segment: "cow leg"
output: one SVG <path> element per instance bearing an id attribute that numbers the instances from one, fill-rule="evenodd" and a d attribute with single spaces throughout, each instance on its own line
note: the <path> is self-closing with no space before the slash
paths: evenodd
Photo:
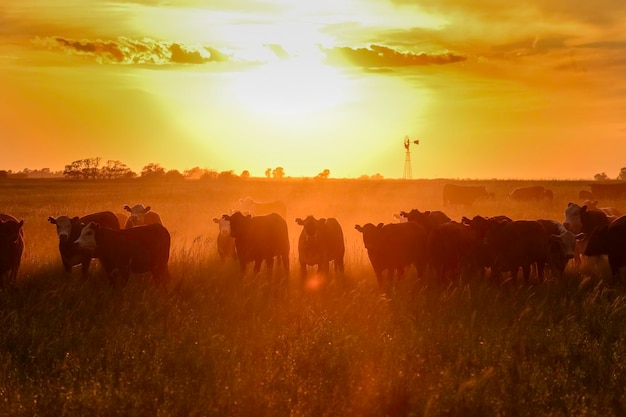
<path id="1" fill-rule="evenodd" d="M 335 259 L 334 262 L 334 267 L 335 273 L 339 274 L 343 274 L 344 270 L 344 266 L 343 259 Z"/>
<path id="2" fill-rule="evenodd" d="M 255 259 L 254 261 L 253 272 L 254 274 L 258 274 L 260 271 L 261 266 L 262 262 L 262 259 Z"/>
<path id="3" fill-rule="evenodd" d="M 324 276 L 328 276 L 329 272 L 329 263 L 328 261 L 324 261 L 319 263 L 318 264 L 318 274 L 320 274 Z"/>
<path id="4" fill-rule="evenodd" d="M 537 262 L 537 273 L 539 281 L 542 282 L 544 281 L 544 273 L 545 261 L 543 260 Z"/>
<path id="5" fill-rule="evenodd" d="M 300 271 L 301 279 L 304 280 L 307 278 L 307 266 L 305 262 L 301 261 L 300 262 Z"/>

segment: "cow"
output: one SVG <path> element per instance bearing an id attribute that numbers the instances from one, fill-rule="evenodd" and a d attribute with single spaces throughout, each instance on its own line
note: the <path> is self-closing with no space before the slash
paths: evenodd
<path id="1" fill-rule="evenodd" d="M 118 218 L 115 214 L 109 211 L 93 213 L 80 217 L 77 216 L 71 217 L 63 215 L 56 217 L 48 216 L 48 222 L 56 226 L 57 235 L 59 239 L 59 251 L 64 271 L 69 275 L 73 267 L 80 264 L 82 277 L 86 279 L 92 258 L 96 257 L 93 251 L 81 249 L 74 245 L 74 241 L 78 238 L 84 225 L 90 222 L 96 222 L 102 226 L 114 230 L 119 230 L 120 226 Z"/>
<path id="2" fill-rule="evenodd" d="M 621 181 L 614 183 L 591 183 L 589 184 L 593 198 L 600 199 L 616 199 L 626 197 L 626 182 Z"/>
<path id="3" fill-rule="evenodd" d="M 222 218 L 230 222 L 231 235 L 235 240 L 235 245 L 242 273 L 245 273 L 247 263 L 254 262 L 253 272 L 256 274 L 260 272 L 261 265 L 264 260 L 269 274 L 272 270 L 275 257 L 279 257 L 287 276 L 289 275 L 289 257 L 290 245 L 287 224 L 284 218 L 276 213 L 258 216 L 246 215 L 240 212 L 236 212 L 230 215 L 224 214 Z"/>
<path id="4" fill-rule="evenodd" d="M 130 215 L 126 223 L 124 228 L 128 229 L 128 228 L 145 225 L 154 224 L 159 224 L 163 225 L 163 223 L 160 216 L 157 212 L 151 211 L 151 206 L 144 207 L 143 204 L 137 204 L 131 207 L 125 204 L 124 209 L 130 213 Z"/>
<path id="5" fill-rule="evenodd" d="M 415 221 L 423 227 L 428 235 L 432 229 L 437 226 L 444 223 L 450 222 L 451 218 L 447 216 L 444 212 L 440 211 L 427 211 L 421 212 L 417 209 L 413 209 L 408 212 L 404 211 L 400 211 L 400 216 L 407 219 L 409 221 Z"/>
<path id="6" fill-rule="evenodd" d="M 600 211 L 588 210 L 587 205 L 580 206 L 570 201 L 565 211 L 565 218 L 563 225 L 569 230 L 576 234 L 584 233 L 585 238 L 578 240 L 575 255 L 575 262 L 580 263 L 582 254 L 584 253 L 589 238 L 594 229 L 600 227 L 609 225 L 610 220 L 604 212 Z"/>
<path id="7" fill-rule="evenodd" d="M 542 219 L 536 220 L 542 225 L 549 239 L 548 258 L 548 264 L 553 271 L 561 277 L 569 260 L 575 258 L 575 253 L 577 241 L 584 239 L 584 233 L 575 234 L 567 229 L 562 223 L 554 220 Z"/>
<path id="8" fill-rule="evenodd" d="M 488 232 L 494 224 L 513 221 L 508 216 L 504 215 L 499 215 L 486 217 L 477 215 L 470 219 L 464 215 L 462 218 L 462 223 L 470 227 L 470 228 L 479 239 L 483 240 Z"/>
<path id="9" fill-rule="evenodd" d="M 279 214 L 283 219 L 287 218 L 287 207 L 283 202 L 279 200 L 267 202 L 260 202 L 255 200 L 250 197 L 246 197 L 239 200 L 241 207 L 241 212 L 247 212 L 255 216 L 268 214 L 275 213 Z"/>
<path id="10" fill-rule="evenodd" d="M 16 218 L 6 213 L 0 213 L 0 288 L 7 288 L 15 285 L 16 280 L 24 248 L 24 234 L 23 227 L 24 221 Z"/>
<path id="11" fill-rule="evenodd" d="M 110 284 L 115 285 L 118 280 L 121 285 L 126 285 L 131 273 L 151 273 L 154 281 L 158 284 L 164 283 L 169 276 L 168 267 L 171 237 L 167 229 L 161 224 L 153 224 L 118 230 L 101 227 L 97 222 L 89 222 L 82 230 L 79 237 L 74 242 L 80 249 L 95 252 L 108 277 Z"/>
<path id="12" fill-rule="evenodd" d="M 492 277 L 498 277 L 503 271 L 510 271 L 512 279 L 516 279 L 520 268 L 522 269 L 525 282 L 529 282 L 531 265 L 536 265 L 538 279 L 543 282 L 544 268 L 548 258 L 548 237 L 543 227 L 539 222 L 531 220 L 515 220 L 511 222 L 496 223 L 487 234 L 485 239 L 486 249 L 492 262 Z"/>
<path id="13" fill-rule="evenodd" d="M 610 221 L 612 221 L 623 215 L 621 211 L 614 207 L 598 207 L 599 200 L 592 200 L 588 199 L 583 201 L 582 205 L 586 205 L 588 208 L 588 210 L 602 211 L 606 214 Z"/>
<path id="14" fill-rule="evenodd" d="M 368 253 L 369 258 L 379 284 L 382 285 L 393 280 L 394 274 L 401 280 L 404 276 L 406 267 L 412 265 L 416 267 L 418 276 L 422 275 L 426 264 L 427 236 L 423 228 L 415 222 L 408 222 L 404 223 L 391 223 L 387 224 L 381 223 L 377 225 L 370 223 L 363 225 L 355 225 L 355 229 L 362 234 L 364 246 Z M 387 270 L 387 276 L 386 281 L 384 275 Z"/>
<path id="15" fill-rule="evenodd" d="M 428 264 L 433 270 L 438 279 L 444 281 L 450 281 L 455 277 L 460 277 L 464 268 L 468 270 L 472 268 L 486 266 L 483 258 L 478 258 L 480 249 L 481 241 L 468 225 L 453 221 L 440 224 L 433 228 L 428 238 Z"/>
<path id="16" fill-rule="evenodd" d="M 443 205 L 455 204 L 469 206 L 473 204 L 478 199 L 490 197 L 485 186 L 479 186 L 459 185 L 446 183 L 443 188 Z"/>
<path id="17" fill-rule="evenodd" d="M 585 190 L 580 190 L 579 193 L 579 199 L 582 200 L 589 200 L 593 198 L 593 195 L 591 191 Z"/>
<path id="18" fill-rule="evenodd" d="M 230 221 L 222 218 L 213 218 L 213 222 L 218 224 L 219 228 L 217 239 L 217 248 L 219 257 L 222 262 L 224 262 L 229 258 L 233 259 L 233 260 L 237 258 L 235 243 L 235 239 L 231 235 Z"/>
<path id="19" fill-rule="evenodd" d="M 552 190 L 551 190 L 539 185 L 540 186 L 532 186 L 520 187 L 513 190 L 509 193 L 510 199 L 516 201 L 539 201 L 544 200 L 553 201 L 553 194 Z"/>
<path id="20" fill-rule="evenodd" d="M 593 230 L 590 237 L 584 253 L 587 256 L 593 256 L 608 255 L 608 260 L 613 278 L 618 278 L 620 268 L 626 265 L 626 216 L 623 216 L 618 219 L 609 225 L 602 225 Z"/>
<path id="21" fill-rule="evenodd" d="M 115 213 L 115 214 L 118 219 L 119 225 L 120 225 L 120 229 L 122 229 L 126 227 L 127 219 L 128 221 L 129 216 L 124 213 Z"/>
<path id="22" fill-rule="evenodd" d="M 298 242 L 298 248 L 301 276 L 304 280 L 307 275 L 307 266 L 313 266 L 317 265 L 317 272 L 322 275 L 327 276 L 329 272 L 329 264 L 332 260 L 336 274 L 341 274 L 344 270 L 344 262 L 345 248 L 343 232 L 339 222 L 334 218 L 324 218 L 318 219 L 309 215 L 304 219 L 296 217 L 295 222 L 302 227 Z"/>

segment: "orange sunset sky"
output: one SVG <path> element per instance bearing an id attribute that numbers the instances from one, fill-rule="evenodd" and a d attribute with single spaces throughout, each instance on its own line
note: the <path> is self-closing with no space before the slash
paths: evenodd
<path id="1" fill-rule="evenodd" d="M 626 0 L 531 0 L 520 2 L 493 0 L 272 0 L 258 1 L 236 0 L 0 0 L 0 169 L 47 168 L 59 170 L 74 160 L 93 157 L 120 160 L 137 172 L 151 161 L 181 171 L 197 166 L 217 170 L 249 171 L 254 176 L 262 176 L 266 168 L 282 166 L 288 176 L 313 176 L 327 168 L 335 178 L 380 174 L 387 178 L 401 178 L 404 168 L 404 136 L 421 141 L 411 148 L 414 178 L 483 178 L 580 179 L 604 172 L 614 179 L 626 160 Z"/>

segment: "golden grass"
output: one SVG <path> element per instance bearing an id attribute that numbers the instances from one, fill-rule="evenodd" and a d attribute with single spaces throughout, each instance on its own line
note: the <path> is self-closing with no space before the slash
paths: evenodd
<path id="1" fill-rule="evenodd" d="M 482 181 L 497 198 L 467 208 L 441 206 L 440 192 L 444 181 L 398 181 L 314 180 L 152 183 L 138 180 L 122 182 L 78 182 L 51 180 L 0 181 L 0 210 L 25 220 L 26 248 L 16 290 L 0 292 L 0 416 L 148 415 L 153 416 L 459 416 L 624 415 L 626 404 L 626 301 L 623 285 L 607 283 L 609 272 L 604 261 L 568 267 L 563 278 L 550 277 L 545 284 L 498 284 L 472 277 L 448 286 L 412 274 L 385 293 L 379 289 L 354 224 L 392 221 L 392 213 L 413 208 L 441 209 L 457 221 L 462 216 L 506 214 L 514 218 L 548 218 L 562 220 L 567 201 L 577 201 L 578 190 L 587 188 L 583 182 L 544 182 L 556 192 L 553 204 L 511 204 L 504 195 L 523 181 Z M 70 278 L 61 271 L 54 228 L 45 219 L 62 214 L 79 215 L 102 210 L 120 211 L 124 204 L 152 205 L 172 234 L 171 284 L 159 289 L 137 276 L 123 289 L 109 287 L 96 260 L 85 282 L 76 269 Z M 215 248 L 216 225 L 210 219 L 237 206 L 238 199 L 249 195 L 259 200 L 282 199 L 288 207 L 292 273 L 287 284 L 271 283 L 262 275 L 241 277 L 235 264 L 220 265 Z M 346 238 L 346 275 L 314 290 L 304 290 L 299 283 L 296 245 L 299 229 L 293 219 L 309 215 L 338 218 Z M 621 208 L 622 201 L 601 202 Z"/>

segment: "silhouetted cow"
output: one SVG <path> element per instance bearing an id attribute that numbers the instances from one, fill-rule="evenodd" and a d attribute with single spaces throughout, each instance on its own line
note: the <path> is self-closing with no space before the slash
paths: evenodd
<path id="1" fill-rule="evenodd" d="M 536 264 L 538 280 L 543 281 L 544 267 L 548 260 L 548 237 L 542 225 L 538 221 L 524 220 L 517 220 L 510 222 L 497 223 L 488 233 L 485 240 L 487 249 L 493 261 L 492 270 L 492 276 L 498 277 L 501 272 L 510 271 L 513 279 L 517 278 L 518 270 L 522 268 L 524 279 L 528 283 L 531 265 Z"/>
<path id="2" fill-rule="evenodd" d="M 543 186 L 527 186 L 525 187 L 520 187 L 513 190 L 509 193 L 509 197 L 513 200 L 518 201 L 535 201 L 546 200 L 553 201 L 553 193 L 551 189 L 547 189 Z"/>
<path id="3" fill-rule="evenodd" d="M 79 218 L 76 216 L 71 218 L 64 215 L 56 217 L 48 216 L 48 221 L 52 224 L 56 225 L 56 229 L 59 240 L 59 250 L 63 267 L 66 273 L 70 274 L 73 266 L 81 264 L 81 274 L 85 279 L 87 276 L 89 267 L 92 258 L 97 257 L 92 251 L 79 248 L 73 243 L 80 235 L 82 228 L 89 222 L 96 222 L 103 227 L 115 230 L 119 230 L 120 226 L 118 218 L 115 214 L 109 211 L 104 211 L 86 215 Z"/>
<path id="4" fill-rule="evenodd" d="M 582 239 L 578 240 L 575 253 L 575 260 L 580 263 L 580 254 L 584 253 L 589 238 L 594 229 L 604 226 L 609 226 L 610 220 L 603 211 L 588 210 L 587 205 L 580 206 L 574 203 L 570 202 L 565 211 L 565 220 L 563 224 L 566 228 L 576 234 L 584 233 L 585 237 Z"/>
<path id="5" fill-rule="evenodd" d="M 274 213 L 278 214 L 285 219 L 287 216 L 287 207 L 283 202 L 279 200 L 267 202 L 262 202 L 256 201 L 250 197 L 246 197 L 239 200 L 240 202 L 242 212 L 248 212 L 256 216 L 269 214 Z"/>
<path id="6" fill-rule="evenodd" d="M 574 258 L 577 241 L 581 240 L 585 237 L 584 233 L 575 234 L 565 228 L 563 224 L 554 220 L 538 219 L 537 221 L 542 225 L 549 239 L 548 260 L 548 264 L 557 275 L 562 275 L 569 260 Z"/>
<path id="7" fill-rule="evenodd" d="M 612 221 L 623 215 L 621 211 L 614 207 L 607 206 L 603 207 L 598 207 L 599 200 L 588 200 L 583 201 L 582 205 L 586 205 L 590 211 L 601 211 L 605 213 L 609 219 L 609 221 Z"/>
<path id="8" fill-rule="evenodd" d="M 217 240 L 217 246 L 218 254 L 222 262 L 225 262 L 227 258 L 232 258 L 233 260 L 237 258 L 235 243 L 235 239 L 231 236 L 230 221 L 222 218 L 213 218 L 213 222 L 219 225 Z"/>
<path id="9" fill-rule="evenodd" d="M 399 278 L 403 278 L 406 266 L 415 265 L 419 277 L 423 272 L 426 262 L 426 255 L 427 235 L 423 228 L 415 222 L 406 222 L 374 225 L 370 223 L 363 225 L 355 225 L 355 229 L 362 233 L 365 247 L 379 284 L 385 284 L 383 273 L 387 270 L 387 281 L 392 281 L 395 272 Z"/>
<path id="10" fill-rule="evenodd" d="M 480 251 L 479 246 L 483 243 L 471 229 L 469 226 L 458 222 L 450 221 L 439 225 L 433 228 L 428 238 L 428 263 L 440 280 L 449 281 L 460 277 L 464 270 L 468 270 L 484 267 L 487 263 L 484 259 L 484 251 Z"/>
<path id="11" fill-rule="evenodd" d="M 15 285 L 16 280 L 21 261 L 22 254 L 24 249 L 24 241 L 23 220 L 18 221 L 16 218 L 8 214 L 0 213 L 0 288 L 5 288 Z"/>
<path id="12" fill-rule="evenodd" d="M 153 224 L 163 224 L 163 223 L 159 214 L 151 210 L 151 206 L 144 207 L 142 204 L 137 204 L 132 207 L 125 205 L 124 209 L 130 213 L 130 215 L 125 225 L 126 229 L 133 227 L 146 225 Z"/>
<path id="13" fill-rule="evenodd" d="M 253 270 L 255 274 L 259 272 L 263 261 L 265 261 L 269 274 L 273 267 L 274 257 L 279 257 L 288 277 L 289 271 L 289 253 L 290 247 L 287 224 L 283 217 L 276 213 L 258 216 L 244 215 L 240 212 L 236 212 L 231 215 L 224 214 L 221 218 L 230 221 L 231 235 L 235 240 L 235 245 L 242 272 L 245 272 L 247 263 L 254 262 Z"/>
<path id="14" fill-rule="evenodd" d="M 448 183 L 443 186 L 443 205 L 453 204 L 466 205 L 468 206 L 473 204 L 477 199 L 490 197 L 484 186 L 474 186 L 450 184 Z"/>
<path id="15" fill-rule="evenodd" d="M 78 239 L 74 242 L 79 248 L 95 252 L 107 275 L 111 284 L 115 284 L 118 279 L 122 285 L 126 284 L 131 273 L 145 273 L 150 272 L 154 281 L 161 284 L 169 277 L 168 266 L 170 251 L 170 234 L 166 228 L 160 224 L 132 227 L 128 229 L 116 230 L 105 228 L 94 222 L 90 222 L 83 229 Z"/>
<path id="16" fill-rule="evenodd" d="M 312 216 L 307 216 L 304 220 L 296 217 L 295 222 L 303 227 L 299 237 L 298 245 L 299 259 L 302 278 L 306 278 L 307 272 L 307 266 L 313 266 L 317 265 L 318 273 L 328 275 L 330 262 L 334 262 L 335 273 L 343 273 L 344 269 L 344 259 L 345 249 L 343 232 L 341 226 L 335 218 L 321 219 L 316 219 Z"/>
<path id="17" fill-rule="evenodd" d="M 451 220 L 444 212 L 440 211 L 427 211 L 421 212 L 417 209 L 413 209 L 409 212 L 403 211 L 400 212 L 400 216 L 405 218 L 409 221 L 413 221 L 417 223 L 423 227 L 427 234 L 435 227 L 441 224 L 449 222 Z"/>
<path id="18" fill-rule="evenodd" d="M 591 234 L 589 241 L 584 253 L 587 256 L 593 256 L 608 255 L 608 260 L 613 277 L 616 278 L 619 276 L 619 269 L 626 265 L 626 216 L 623 216 L 618 219 L 609 225 L 598 226 Z"/>

